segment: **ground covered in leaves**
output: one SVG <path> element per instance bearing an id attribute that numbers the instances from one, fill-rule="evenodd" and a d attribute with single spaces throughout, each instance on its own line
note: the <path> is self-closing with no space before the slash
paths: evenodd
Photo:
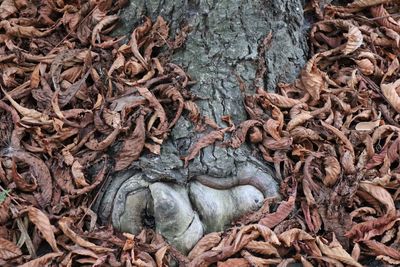
<path id="1" fill-rule="evenodd" d="M 249 119 L 236 126 L 225 116 L 228 127 L 220 127 L 199 113 L 194 101 L 196 97 L 190 90 L 190 79 L 183 69 L 169 62 L 170 53 L 183 44 L 188 29 L 182 29 L 174 39 L 169 38 L 168 24 L 161 17 L 155 21 L 145 18 L 129 38 L 109 36 L 119 19 L 116 13 L 124 3 L 105 0 L 83 2 L 3 0 L 0 5 L 0 70 L 1 74 L 0 127 L 0 266 L 42 266 L 49 264 L 56 266 L 166 266 L 172 258 L 183 266 L 266 266 L 271 265 L 286 266 L 295 262 L 308 266 L 350 266 L 400 264 L 400 158 L 400 89 L 399 58 L 400 38 L 399 3 L 386 0 L 359 0 L 344 6 L 327 6 L 322 10 L 317 1 L 310 1 L 308 8 L 319 19 L 310 30 L 311 58 L 294 84 L 278 84 L 277 93 L 271 93 L 265 88 L 258 87 L 255 94 L 246 96 L 246 87 L 242 87 Z M 186 163 L 195 157 L 204 147 L 214 143 L 236 147 L 247 140 L 264 159 L 275 166 L 277 179 L 281 181 L 281 200 L 266 199 L 262 209 L 241 219 L 228 232 L 207 234 L 187 256 L 182 255 L 151 230 L 146 229 L 138 236 L 116 232 L 109 226 L 98 226 L 96 214 L 89 210 L 101 185 L 113 172 L 125 169 L 143 153 L 159 154 L 162 143 L 177 120 L 183 113 L 205 134 L 183 159 Z M 260 45 L 260 56 L 264 53 L 274 35 L 270 33 Z M 256 85 L 267 70 L 261 60 Z M 223 140 L 227 132 L 232 136 Z"/>

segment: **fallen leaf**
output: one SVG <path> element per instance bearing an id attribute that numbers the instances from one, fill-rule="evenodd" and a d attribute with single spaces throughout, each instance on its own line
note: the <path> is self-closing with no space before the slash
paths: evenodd
<path id="1" fill-rule="evenodd" d="M 381 243 L 374 240 L 365 240 L 361 242 L 363 243 L 375 253 L 375 255 L 383 255 L 388 256 L 396 260 L 400 260 L 400 251 L 397 249 L 390 247 L 387 246 Z"/>
<path id="2" fill-rule="evenodd" d="M 113 250 L 108 248 L 95 245 L 95 244 L 85 240 L 77 234 L 70 228 L 72 222 L 73 221 L 69 218 L 64 217 L 59 220 L 58 224 L 63 233 L 74 242 L 78 245 L 89 249 L 97 253 L 112 252 Z"/>
<path id="3" fill-rule="evenodd" d="M 165 246 L 161 248 L 155 253 L 155 255 L 157 267 L 160 267 L 167 266 L 166 254 L 168 249 L 168 246 Z"/>
<path id="4" fill-rule="evenodd" d="M 49 253 L 36 259 L 34 259 L 25 263 L 25 264 L 20 265 L 20 267 L 40 267 L 49 265 L 52 261 L 64 254 L 61 252 L 52 252 L 54 253 Z"/>
<path id="5" fill-rule="evenodd" d="M 359 122 L 355 127 L 356 130 L 359 131 L 370 131 L 374 129 L 380 125 L 380 120 L 375 120 L 377 121 L 365 122 Z"/>
<path id="6" fill-rule="evenodd" d="M 58 249 L 56 241 L 52 227 L 48 218 L 42 211 L 34 207 L 30 206 L 29 208 L 28 206 L 28 215 L 30 220 L 37 228 L 52 248 L 54 252 L 60 252 L 60 250 Z"/>
<path id="7" fill-rule="evenodd" d="M 271 243 L 262 241 L 250 241 L 244 248 L 252 252 L 264 255 L 269 255 L 277 257 L 280 257 L 279 253 L 276 247 L 274 247 Z"/>
<path id="8" fill-rule="evenodd" d="M 263 218 L 259 221 L 260 224 L 272 228 L 277 225 L 290 215 L 289 214 L 293 211 L 295 203 L 297 192 L 297 183 L 295 182 L 293 186 L 293 188 L 291 188 L 292 192 L 287 201 L 282 201 L 275 212 L 268 214 Z"/>
<path id="9" fill-rule="evenodd" d="M 386 84 L 381 84 L 381 89 L 383 94 L 391 106 L 398 112 L 400 112 L 400 98 L 397 92 L 397 89 L 400 85 L 400 79 L 398 79 L 398 80 L 392 83 Z"/>
<path id="10" fill-rule="evenodd" d="M 115 23 L 119 18 L 119 16 L 117 15 L 112 15 L 108 16 L 105 16 L 101 21 L 96 24 L 92 31 L 91 42 L 92 45 L 95 46 L 100 46 L 101 44 L 101 39 L 100 34 L 103 28 L 111 25 Z"/>
<path id="11" fill-rule="evenodd" d="M 201 137 L 189 150 L 189 151 L 188 155 L 182 158 L 184 161 L 184 163 L 185 169 L 188 165 L 189 161 L 195 158 L 202 148 L 204 148 L 216 142 L 217 141 L 222 141 L 224 138 L 224 134 L 227 129 L 225 127 L 225 129 L 213 131 Z"/>
<path id="12" fill-rule="evenodd" d="M 247 260 L 243 258 L 231 258 L 225 261 L 220 261 L 217 263 L 217 267 L 229 267 L 233 266 L 238 267 L 250 267 L 250 263 Z"/>
<path id="13" fill-rule="evenodd" d="M 36 190 L 37 189 L 37 185 L 35 181 L 33 182 L 35 183 L 31 184 L 25 181 L 25 180 L 17 171 L 15 161 L 13 161 L 12 166 L 12 177 L 18 189 L 27 192 L 32 192 Z"/>
<path id="14" fill-rule="evenodd" d="M 188 259 L 192 260 L 200 255 L 206 251 L 207 251 L 219 244 L 221 240 L 221 233 L 213 232 L 215 233 L 210 233 L 202 237 L 196 244 L 192 249 L 188 255 Z"/>
<path id="15" fill-rule="evenodd" d="M 245 141 L 246 139 L 247 134 L 251 127 L 258 126 L 262 126 L 262 124 L 260 121 L 254 120 L 247 120 L 243 122 L 242 122 L 234 132 L 229 142 L 231 147 L 236 148 L 240 147 Z"/>
<path id="16" fill-rule="evenodd" d="M 324 159 L 325 174 L 326 173 L 325 177 L 323 178 L 323 182 L 326 186 L 330 187 L 334 185 L 337 181 L 340 175 L 341 171 L 340 163 L 339 162 L 336 158 L 332 156 L 329 156 Z"/>
<path id="17" fill-rule="evenodd" d="M 53 187 L 52 178 L 49 170 L 45 163 L 40 159 L 27 152 L 23 151 L 12 150 L 7 155 L 16 159 L 29 165 L 32 172 L 32 175 L 36 178 L 38 185 L 40 189 L 40 193 L 36 196 L 39 203 L 43 208 L 50 204 L 52 197 L 52 193 Z"/>
<path id="18" fill-rule="evenodd" d="M 297 228 L 293 228 L 293 229 L 288 230 L 278 236 L 279 240 L 287 247 L 291 247 L 292 246 L 294 241 L 312 241 L 316 239 L 303 230 Z"/>
<path id="19" fill-rule="evenodd" d="M 329 245 L 325 244 L 326 242 L 327 241 L 320 237 L 316 237 L 316 242 L 318 246 L 323 254 L 329 257 L 340 261 L 346 264 L 353 266 L 362 267 L 362 265 L 353 259 L 343 248 L 340 244 L 336 241 L 331 242 Z"/>
<path id="20" fill-rule="evenodd" d="M 368 193 L 378 200 L 380 203 L 386 207 L 386 211 L 389 216 L 395 215 L 396 214 L 396 210 L 393 199 L 390 193 L 384 188 L 380 186 L 375 185 L 365 181 L 364 183 L 364 181 L 360 183 L 360 189 L 361 189 Z"/>
<path id="21" fill-rule="evenodd" d="M 20 249 L 17 245 L 10 241 L 1 237 L 0 238 L 0 259 L 8 260 L 9 259 L 15 258 L 21 255 L 22 255 L 22 253 Z"/>
<path id="22" fill-rule="evenodd" d="M 134 161 L 138 159 L 144 147 L 146 134 L 144 122 L 144 116 L 142 113 L 136 120 L 136 126 L 134 130 L 130 136 L 123 142 L 122 146 L 117 155 L 116 160 L 115 170 L 118 171 L 122 170 L 126 168 Z"/>
<path id="23" fill-rule="evenodd" d="M 323 72 L 318 68 L 317 64 L 317 60 L 320 55 L 316 54 L 308 61 L 304 69 L 302 70 L 301 75 L 301 80 L 306 90 L 312 97 L 315 101 L 319 100 L 321 92 L 327 88 L 327 84 L 325 80 Z"/>
<path id="24" fill-rule="evenodd" d="M 347 37 L 347 42 L 343 52 L 346 55 L 351 53 L 355 51 L 362 45 L 363 41 L 363 36 L 359 28 L 354 26 L 351 26 L 347 34 L 345 34 L 346 39 Z"/>
<path id="25" fill-rule="evenodd" d="M 391 229 L 396 222 L 400 220 L 399 218 L 395 218 L 385 215 L 387 216 L 382 216 L 376 219 L 373 219 L 353 225 L 350 230 L 346 232 L 345 236 L 346 236 L 352 239 L 356 242 L 364 240 L 368 240 L 375 236 L 381 235 L 382 234 L 389 229 Z"/>

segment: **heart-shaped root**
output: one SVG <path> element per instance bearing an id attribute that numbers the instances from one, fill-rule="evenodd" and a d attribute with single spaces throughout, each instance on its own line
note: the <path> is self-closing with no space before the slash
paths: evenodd
<path id="1" fill-rule="evenodd" d="M 264 197 L 270 197 L 277 196 L 275 182 L 270 174 L 252 164 L 245 164 L 238 166 L 237 176 L 228 178 L 218 178 L 202 175 L 196 177 L 186 185 L 180 185 L 170 182 L 160 182 L 150 183 L 145 180 L 146 174 L 139 173 L 117 184 L 111 186 L 115 192 L 113 196 L 113 205 L 109 198 L 105 197 L 101 204 L 105 211 L 112 205 L 112 224 L 121 231 L 137 234 L 145 227 L 152 227 L 167 239 L 171 244 L 184 253 L 188 252 L 204 234 L 215 231 L 221 231 L 230 226 L 232 222 L 244 215 L 261 207 Z"/>
<path id="2" fill-rule="evenodd" d="M 202 225 L 197 214 L 193 210 L 185 187 L 172 184 L 161 183 L 160 182 L 150 185 L 150 190 L 153 198 L 156 230 L 164 236 L 173 245 L 183 252 L 188 252 L 204 234 L 203 226 Z"/>

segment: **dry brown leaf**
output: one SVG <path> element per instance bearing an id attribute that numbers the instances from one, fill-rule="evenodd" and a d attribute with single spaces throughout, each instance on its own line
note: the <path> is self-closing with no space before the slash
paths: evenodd
<path id="1" fill-rule="evenodd" d="M 302 103 L 300 100 L 294 99 L 287 97 L 274 93 L 270 93 L 264 92 L 262 95 L 266 97 L 266 99 L 270 101 L 270 103 L 278 107 L 283 108 L 290 108 L 298 104 Z"/>
<path id="2" fill-rule="evenodd" d="M 270 214 L 268 214 L 263 218 L 259 221 L 260 224 L 272 228 L 277 225 L 285 219 L 293 211 L 295 203 L 297 192 L 297 185 L 296 181 L 292 189 L 291 188 L 292 192 L 287 201 L 283 201 L 279 206 L 276 211 Z"/>
<path id="3" fill-rule="evenodd" d="M 378 200 L 380 203 L 386 207 L 386 212 L 389 216 L 394 215 L 396 214 L 396 210 L 394 202 L 392 197 L 390 193 L 384 188 L 383 187 L 372 184 L 366 181 L 364 181 L 360 183 L 360 189 L 368 193 Z"/>
<path id="4" fill-rule="evenodd" d="M 0 259 L 8 260 L 9 259 L 15 258 L 21 255 L 22 255 L 22 253 L 18 246 L 12 242 L 8 240 L 1 237 L 0 238 Z"/>
<path id="5" fill-rule="evenodd" d="M 399 79 L 395 81 L 395 82 L 387 84 L 381 84 L 381 89 L 383 94 L 391 106 L 398 112 L 400 112 L 400 98 L 397 92 L 397 89 L 400 85 L 400 79 Z"/>
<path id="6" fill-rule="evenodd" d="M 18 12 L 18 10 L 15 5 L 14 0 L 5 0 L 1 3 L 0 8 L 0 18 L 1 20 L 5 19 L 14 14 Z"/>
<path id="7" fill-rule="evenodd" d="M 387 246 L 381 243 L 374 240 L 363 240 L 365 241 L 361 241 L 378 256 L 379 255 L 385 255 L 390 257 L 396 260 L 400 260 L 400 251 L 397 249 L 390 247 Z"/>
<path id="8" fill-rule="evenodd" d="M 254 120 L 247 120 L 243 122 L 242 122 L 234 132 L 232 135 L 231 139 L 229 142 L 231 147 L 236 148 L 240 147 L 245 141 L 246 139 L 247 134 L 250 129 L 251 128 L 255 126 L 262 126 L 262 124 L 260 121 Z"/>
<path id="9" fill-rule="evenodd" d="M 276 140 L 279 140 L 281 137 L 281 132 L 280 134 L 281 129 L 283 126 L 283 124 L 277 120 L 272 119 L 268 119 L 264 125 L 264 130 L 272 137 Z M 260 135 L 261 139 L 262 139 L 262 134 Z"/>
<path id="10" fill-rule="evenodd" d="M 359 7 L 363 8 L 377 5 L 387 3 L 392 1 L 390 0 L 357 0 L 353 2 L 349 4 L 348 3 L 348 7 L 354 8 Z"/>
<path id="11" fill-rule="evenodd" d="M 217 141 L 222 141 L 224 138 L 224 134 L 228 128 L 224 128 L 226 129 L 216 130 L 211 132 L 201 137 L 189 150 L 189 151 L 188 155 L 182 158 L 184 161 L 185 169 L 188 165 L 189 161 L 195 158 L 202 148 L 204 148 L 216 142 Z"/>
<path id="12" fill-rule="evenodd" d="M 390 257 L 382 255 L 380 255 L 375 258 L 378 260 L 380 260 L 388 263 L 389 264 L 396 266 L 399 266 L 400 264 L 400 260 L 397 260 L 393 259 Z"/>
<path id="13" fill-rule="evenodd" d="M 363 36 L 361 32 L 358 27 L 352 26 L 351 26 L 347 34 L 345 34 L 346 39 L 347 37 L 347 42 L 343 52 L 346 55 L 351 53 L 358 49 L 362 44 L 363 42 Z"/>
<path id="14" fill-rule="evenodd" d="M 60 252 L 60 250 L 58 249 L 52 226 L 47 216 L 40 210 L 34 207 L 30 206 L 29 208 L 28 206 L 28 215 L 30 220 L 37 228 L 44 238 L 49 244 L 52 248 L 54 252 Z"/>
<path id="15" fill-rule="evenodd" d="M 367 221 L 359 223 L 353 226 L 350 230 L 346 232 L 345 236 L 346 236 L 352 239 L 356 242 L 363 240 L 368 240 L 375 236 L 381 235 L 382 234 L 389 229 L 391 229 L 396 222 L 400 220 L 399 218 L 396 219 L 390 216 L 381 216 L 381 217 Z"/>
<path id="16" fill-rule="evenodd" d="M 157 267 L 161 267 L 168 266 L 167 264 L 166 255 L 168 254 L 166 254 L 169 248 L 168 246 L 164 246 L 158 250 L 155 254 L 156 261 Z"/>
<path id="17" fill-rule="evenodd" d="M 317 65 L 317 60 L 320 55 L 316 54 L 308 61 L 304 69 L 302 70 L 301 75 L 301 82 L 303 83 L 304 87 L 306 90 L 312 97 L 315 101 L 319 100 L 321 92 L 327 88 L 327 84 L 324 77 L 324 73 L 320 70 L 319 69 Z"/>
<path id="18" fill-rule="evenodd" d="M 217 267 L 233 267 L 231 266 L 240 267 L 250 267 L 250 263 L 245 259 L 243 258 L 231 258 L 225 261 L 220 261 L 217 263 Z"/>
<path id="19" fill-rule="evenodd" d="M 113 250 L 109 248 L 98 246 L 84 239 L 74 232 L 70 227 L 72 220 L 69 218 L 64 217 L 59 220 L 58 224 L 63 233 L 74 242 L 78 245 L 82 247 L 88 248 L 97 253 L 112 252 Z"/>
<path id="20" fill-rule="evenodd" d="M 310 112 L 304 111 L 297 115 L 293 118 L 287 123 L 286 128 L 288 131 L 292 131 L 295 128 L 305 123 L 313 117 Z"/>
<path id="21" fill-rule="evenodd" d="M 52 261 L 64 254 L 61 252 L 54 252 L 52 253 L 45 254 L 45 255 L 38 258 L 25 263 L 25 264 L 20 265 L 19 267 L 40 267 L 49 265 Z"/>
<path id="22" fill-rule="evenodd" d="M 252 266 L 266 266 L 279 264 L 282 260 L 283 259 L 267 259 L 259 257 L 257 257 L 251 254 L 245 250 L 243 250 L 242 249 L 241 254 Z"/>
<path id="23" fill-rule="evenodd" d="M 201 238 L 196 244 L 193 248 L 188 255 L 188 259 L 192 260 L 200 255 L 205 252 L 218 245 L 221 240 L 221 233 L 215 232 L 214 233 L 210 233 Z"/>
<path id="24" fill-rule="evenodd" d="M 6 197 L 6 199 L 1 202 L 0 205 L 0 225 L 6 225 L 5 224 L 7 223 L 11 216 L 10 211 L 11 198 L 10 197 Z M 0 232 L 0 236 L 6 237 L 6 235 L 1 235 L 1 231 Z M 0 230 L 1 230 L 1 226 L 0 226 Z"/>
<path id="25" fill-rule="evenodd" d="M 360 247 L 358 243 L 356 243 L 353 248 L 351 255 L 354 260 L 359 261 L 359 256 L 360 258 L 361 251 Z"/>
<path id="26" fill-rule="evenodd" d="M 40 82 L 40 72 L 41 64 L 37 64 L 39 65 L 36 65 L 31 75 L 30 83 L 30 87 L 33 89 L 38 87 Z"/>
<path id="27" fill-rule="evenodd" d="M 380 120 L 375 120 L 377 121 L 363 122 L 359 122 L 355 127 L 356 130 L 359 131 L 370 131 L 374 129 L 380 125 Z"/>
<path id="28" fill-rule="evenodd" d="M 296 144 L 297 143 L 304 141 L 302 140 L 308 139 L 312 141 L 316 141 L 321 140 L 321 138 L 317 132 L 311 129 L 307 129 L 307 128 L 300 126 L 298 126 L 291 130 L 290 129 L 290 134 L 293 138 Z"/>
<path id="29" fill-rule="evenodd" d="M 353 158 L 355 157 L 355 154 L 353 146 L 349 139 L 338 129 L 337 128 L 322 121 L 321 120 L 321 125 L 333 133 L 342 141 L 345 146 L 350 152 Z"/>
<path id="30" fill-rule="evenodd" d="M 383 5 L 378 5 L 370 8 L 370 11 L 373 17 L 376 19 L 377 23 L 383 26 L 398 32 L 400 32 L 400 25 L 395 19 L 391 17 L 390 13 L 387 11 Z"/>
<path id="31" fill-rule="evenodd" d="M 17 171 L 17 167 L 16 166 L 15 161 L 13 161 L 12 166 L 12 177 L 18 189 L 27 192 L 32 192 L 36 190 L 37 188 L 37 184 L 35 180 L 33 184 L 28 183 Z"/>
<path id="32" fill-rule="evenodd" d="M 361 72 L 365 75 L 371 75 L 373 74 L 375 69 L 375 65 L 372 63 L 370 59 L 366 58 L 363 59 L 357 60 L 355 60 L 355 61 L 359 68 Z"/>
<path id="33" fill-rule="evenodd" d="M 145 143 L 146 134 L 144 122 L 144 116 L 142 113 L 136 120 L 136 126 L 134 130 L 130 136 L 123 142 L 122 146 L 117 155 L 115 169 L 117 172 L 126 168 L 134 161 L 138 159 L 144 147 Z"/>
<path id="34" fill-rule="evenodd" d="M 90 71 L 87 71 L 85 75 L 80 79 L 68 87 L 67 90 L 64 91 L 59 93 L 58 96 L 58 103 L 60 107 L 63 107 L 67 105 L 78 92 L 80 90 L 85 86 L 85 82 L 88 77 L 90 73 Z"/>
<path id="35" fill-rule="evenodd" d="M 273 246 L 270 242 L 258 241 L 251 241 L 243 248 L 252 252 L 264 255 L 269 255 L 274 256 L 279 258 L 280 256 L 278 251 L 276 247 Z"/>
<path id="36" fill-rule="evenodd" d="M 80 161 L 74 160 L 71 166 L 71 172 L 73 179 L 74 177 L 75 184 L 79 187 L 84 187 L 90 185 L 86 182 L 84 173 L 83 171 L 84 169 L 83 166 L 78 162 Z"/>
<path id="37" fill-rule="evenodd" d="M 29 38 L 36 37 L 43 37 L 50 34 L 53 30 L 54 29 L 44 30 L 46 31 L 41 31 L 36 28 L 32 26 L 23 26 L 9 23 L 11 22 L 7 20 L 3 20 L 1 21 L 0 22 L 0 28 L 4 29 L 5 30 L 7 35 L 15 37 Z"/>
<path id="38" fill-rule="evenodd" d="M 99 46 L 101 43 L 101 39 L 100 34 L 104 27 L 105 27 L 109 26 L 113 24 L 118 20 L 119 16 L 117 15 L 111 15 L 109 16 L 105 16 L 101 21 L 96 24 L 92 31 L 91 42 L 92 45 L 95 46 Z"/>
<path id="39" fill-rule="evenodd" d="M 24 107 L 20 105 L 6 92 L 2 89 L 6 97 L 10 102 L 15 109 L 22 115 L 26 117 L 31 118 L 37 120 L 41 122 L 49 122 L 48 117 L 48 116 L 37 111 L 33 109 L 29 109 Z"/>
<path id="40" fill-rule="evenodd" d="M 303 230 L 297 228 L 293 228 L 293 229 L 288 230 L 278 236 L 279 240 L 283 242 L 283 243 L 286 247 L 290 247 L 292 246 L 294 241 L 311 241 L 315 240 L 312 236 Z"/>
<path id="41" fill-rule="evenodd" d="M 332 241 L 329 245 L 325 244 L 327 242 L 321 237 L 316 237 L 316 242 L 322 253 L 330 258 L 338 260 L 344 263 L 349 265 L 358 267 L 362 267 L 362 265 L 353 259 L 343 248 L 340 244 L 340 243 L 336 241 Z"/>
<path id="42" fill-rule="evenodd" d="M 289 150 L 293 142 L 293 139 L 290 137 L 283 137 L 278 140 L 268 137 L 267 137 L 262 140 L 262 145 L 266 148 L 272 150 Z"/>
<path id="43" fill-rule="evenodd" d="M 329 156 L 324 159 L 325 174 L 326 173 L 325 177 L 323 178 L 323 182 L 326 186 L 330 187 L 334 185 L 337 181 L 340 175 L 341 171 L 341 167 L 339 162 L 336 157 L 330 156 Z"/>
<path id="44" fill-rule="evenodd" d="M 106 138 L 101 141 L 100 142 L 93 138 L 87 142 L 85 144 L 86 147 L 92 150 L 97 151 L 105 150 L 107 148 L 114 142 L 121 130 L 120 126 L 117 126 Z"/>
<path id="45" fill-rule="evenodd" d="M 368 207 L 361 207 L 354 210 L 350 213 L 351 218 L 359 217 L 370 214 L 372 215 L 376 214 L 376 210 L 374 208 Z"/>
<path id="46" fill-rule="evenodd" d="M 32 174 L 36 179 L 40 189 L 40 193 L 36 197 L 40 205 L 44 207 L 50 204 L 52 197 L 52 193 L 53 187 L 52 178 L 49 170 L 45 163 L 40 159 L 34 156 L 29 153 L 24 151 L 13 150 L 9 152 L 8 156 L 16 159 L 29 165 Z"/>
<path id="47" fill-rule="evenodd" d="M 150 105 L 150 107 L 154 108 L 156 114 L 160 121 L 156 131 L 154 135 L 163 135 L 167 130 L 169 126 L 168 124 L 166 115 L 164 109 L 158 100 L 147 88 L 143 87 L 138 87 L 138 92 L 139 92 L 141 96 L 145 97 L 148 101 Z"/>
<path id="48" fill-rule="evenodd" d="M 112 75 L 114 71 L 118 70 L 123 67 L 124 67 L 125 63 L 125 58 L 123 54 L 119 52 L 118 52 L 114 60 L 114 61 L 110 67 L 107 73 L 108 76 L 110 76 Z M 134 72 L 133 74 L 135 74 Z"/>

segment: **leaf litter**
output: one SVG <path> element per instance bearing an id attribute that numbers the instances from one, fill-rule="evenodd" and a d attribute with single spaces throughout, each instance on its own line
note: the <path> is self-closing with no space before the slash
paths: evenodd
<path id="1" fill-rule="evenodd" d="M 108 36 L 118 21 L 117 13 L 125 1 L 65 2 L 43 1 L 40 7 L 29 1 L 3 0 L 0 5 L 0 54 L 1 74 L 0 181 L 1 185 L 0 222 L 0 266 L 70 266 L 75 265 L 112 266 L 167 266 L 172 257 L 183 266 L 285 266 L 297 262 L 307 266 L 360 266 L 378 261 L 384 264 L 400 264 L 400 194 L 399 121 L 400 101 L 399 48 L 400 37 L 399 4 L 393 1 L 359 0 L 344 6 L 328 5 L 321 9 L 318 1 L 311 1 L 309 10 L 314 10 L 319 20 L 310 29 L 310 47 L 312 56 L 296 81 L 291 84 L 280 84 L 273 94 L 255 82 L 256 95 L 244 95 L 244 104 L 250 118 L 237 127 L 225 116 L 228 127 L 220 127 L 213 121 L 201 115 L 190 91 L 190 77 L 180 67 L 168 62 L 168 50 L 182 46 L 188 30 L 185 26 L 174 40 L 169 37 L 168 23 L 160 17 L 153 21 L 146 17 L 129 38 Z M 181 254 L 150 229 L 145 229 L 137 236 L 117 232 L 110 227 L 96 224 L 96 216 L 90 208 L 102 183 L 115 171 L 127 169 L 143 153 L 160 153 L 160 147 L 184 110 L 199 131 L 208 130 L 182 158 L 186 165 L 199 154 L 204 147 L 215 143 L 236 148 L 248 140 L 265 161 L 275 166 L 280 183 L 281 200 L 266 200 L 261 210 L 243 217 L 229 231 L 205 235 L 187 256 Z M 272 32 L 261 43 L 260 54 L 264 53 L 273 37 Z M 266 70 L 260 55 L 258 76 L 254 80 L 261 80 Z M 111 149 L 118 149 L 114 160 L 107 156 Z"/>

